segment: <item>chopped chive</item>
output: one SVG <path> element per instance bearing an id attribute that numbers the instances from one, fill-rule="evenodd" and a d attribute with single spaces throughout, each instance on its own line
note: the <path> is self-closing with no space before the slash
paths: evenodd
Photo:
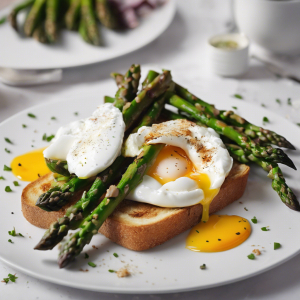
<path id="1" fill-rule="evenodd" d="M 42 138 L 42 140 L 50 142 L 55 136 L 56 135 L 51 134 L 53 135 L 48 136 L 45 134 L 47 133 L 45 133 Z"/>
<path id="2" fill-rule="evenodd" d="M 237 109 L 237 107 L 236 106 L 232 106 L 233 109 Z"/>
<path id="3" fill-rule="evenodd" d="M 13 181 L 14 186 L 20 186 L 18 182 L 17 181 Z"/>
<path id="4" fill-rule="evenodd" d="M 255 216 L 250 220 L 255 224 L 257 224 L 257 218 Z"/>
<path id="5" fill-rule="evenodd" d="M 196 230 L 197 233 L 200 233 L 198 232 L 200 231 Z"/>
<path id="6" fill-rule="evenodd" d="M 234 94 L 233 96 L 238 99 L 243 99 L 243 96 L 239 94 Z"/>
<path id="7" fill-rule="evenodd" d="M 51 120 L 56 120 L 56 117 L 52 116 L 54 117 L 51 117 Z"/>
<path id="8" fill-rule="evenodd" d="M 281 104 L 281 100 L 280 99 L 276 99 L 276 102 L 279 104 Z"/>
<path id="9" fill-rule="evenodd" d="M 21 233 L 18 233 L 19 236 L 24 237 Z"/>
<path id="10" fill-rule="evenodd" d="M 248 210 L 245 206 L 244 209 L 245 211 L 249 211 Z"/>
<path id="11" fill-rule="evenodd" d="M 23 124 L 22 125 L 23 128 L 27 128 L 27 125 Z"/>
<path id="12" fill-rule="evenodd" d="M 77 116 L 78 116 L 78 112 L 74 112 L 74 115 Z"/>
<path id="13" fill-rule="evenodd" d="M 292 105 L 291 98 L 288 98 L 287 100 L 287 104 L 290 105 Z"/>
<path id="14" fill-rule="evenodd" d="M 107 270 L 111 273 L 115 273 L 116 271 L 111 269 Z"/>
<path id="15" fill-rule="evenodd" d="M 13 244 L 12 240 L 10 239 L 7 241 Z"/>
<path id="16" fill-rule="evenodd" d="M 266 227 L 262 227 L 261 230 L 264 231 L 268 231 L 270 230 Z"/>
<path id="17" fill-rule="evenodd" d="M 266 107 L 266 105 L 262 103 L 261 105 L 262 107 Z"/>
<path id="18" fill-rule="evenodd" d="M 86 253 L 85 252 L 85 257 L 83 258 L 88 259 L 89 257 L 90 256 Z"/>
<path id="19" fill-rule="evenodd" d="M 5 165 L 4 166 L 3 170 L 6 171 L 11 171 L 13 170 L 9 167 Z"/>
<path id="20" fill-rule="evenodd" d="M 263 117 L 263 122 L 265 123 L 269 123 L 269 119 L 267 117 Z"/>
<path id="21" fill-rule="evenodd" d="M 13 144 L 9 138 L 5 138 L 5 141 L 8 143 Z"/>
<path id="22" fill-rule="evenodd" d="M 8 234 L 12 236 L 16 236 L 16 234 L 15 227 L 13 230 L 9 231 L 8 230 Z"/>
<path id="23" fill-rule="evenodd" d="M 248 259 L 253 260 L 255 259 L 255 255 L 252 253 L 246 257 L 248 257 Z"/>
<path id="24" fill-rule="evenodd" d="M 300 126 L 300 123 L 296 123 L 296 125 Z"/>
<path id="25" fill-rule="evenodd" d="M 34 114 L 30 113 L 27 114 L 27 115 L 32 118 L 36 118 L 36 116 Z"/>
<path id="26" fill-rule="evenodd" d="M 2 176 L 0 176 L 0 180 L 4 180 L 6 179 Z"/>
<path id="27" fill-rule="evenodd" d="M 5 151 L 8 153 L 11 153 L 11 151 L 6 148 L 5 147 Z"/>
<path id="28" fill-rule="evenodd" d="M 206 264 L 204 264 L 200 266 L 201 271 L 202 270 L 205 270 L 206 268 Z"/>
<path id="29" fill-rule="evenodd" d="M 274 242 L 274 250 L 278 250 L 277 249 L 281 248 L 281 244 L 279 243 Z"/>
<path id="30" fill-rule="evenodd" d="M 88 262 L 88 265 L 94 268 L 95 267 L 97 267 L 95 266 L 97 265 L 92 262 Z"/>
<path id="31" fill-rule="evenodd" d="M 116 253 L 113 253 L 113 254 L 116 258 L 120 256 Z"/>
<path id="32" fill-rule="evenodd" d="M 6 192 L 12 192 L 11 188 L 9 187 L 11 186 L 6 186 L 5 189 Z"/>

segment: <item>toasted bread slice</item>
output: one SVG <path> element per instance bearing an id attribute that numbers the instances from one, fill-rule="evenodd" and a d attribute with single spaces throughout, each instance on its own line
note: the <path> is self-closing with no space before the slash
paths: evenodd
<path id="1" fill-rule="evenodd" d="M 75 193 L 72 200 L 69 204 L 65 206 L 59 211 L 48 212 L 42 209 L 35 205 L 36 202 L 39 196 L 44 193 L 50 189 L 54 180 L 53 173 L 48 173 L 27 185 L 22 192 L 21 201 L 22 210 L 23 214 L 27 221 L 36 226 L 41 228 L 48 229 L 51 223 L 57 220 L 58 218 L 63 217 L 68 207 L 76 203 L 82 196 L 83 190 L 80 190 Z M 57 182 L 58 185 L 61 185 L 65 182 Z"/>
<path id="2" fill-rule="evenodd" d="M 139 251 L 149 249 L 161 244 L 181 233 L 189 229 L 199 223 L 202 215 L 202 205 L 198 204 L 190 207 L 180 208 L 164 208 L 128 200 L 124 200 L 102 226 L 99 231 L 114 242 L 129 249 Z M 247 183 L 248 175 L 250 170 L 249 166 L 242 164 L 234 163 L 233 167 L 223 184 L 219 192 L 210 205 L 210 214 L 217 212 L 238 199 L 243 195 Z"/>
<path id="3" fill-rule="evenodd" d="M 128 200 L 124 200 L 104 223 L 99 231 L 113 241 L 129 249 L 139 251 L 148 249 L 161 244 L 192 227 L 200 221 L 202 213 L 202 205 L 198 204 L 190 207 L 182 208 L 164 208 Z M 34 205 L 39 196 L 50 188 L 54 179 L 52 172 L 42 177 L 31 183 L 23 190 L 22 197 L 22 209 L 24 217 L 32 224 L 41 228 L 49 228 L 50 224 L 64 215 L 68 207 L 76 202 L 82 196 L 82 190 L 76 193 L 71 203 L 67 205 L 57 212 L 47 212 Z M 233 167 L 222 186 L 218 195 L 215 197 L 210 206 L 210 214 L 214 213 L 222 209 L 242 196 L 244 192 L 246 185 L 250 168 L 246 165 L 234 163 Z"/>

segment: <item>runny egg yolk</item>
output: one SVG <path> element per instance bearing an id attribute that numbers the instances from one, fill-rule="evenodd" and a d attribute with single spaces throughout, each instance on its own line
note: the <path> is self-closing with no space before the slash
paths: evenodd
<path id="1" fill-rule="evenodd" d="M 157 157 L 154 163 L 147 173 L 147 175 L 155 179 L 162 184 L 162 185 L 181 177 L 188 177 L 196 181 L 200 189 L 202 189 L 204 193 L 204 199 L 199 202 L 203 205 L 203 209 L 202 220 L 207 221 L 209 217 L 209 205 L 213 199 L 218 193 L 220 189 L 210 189 L 211 183 L 209 178 L 207 174 L 203 173 L 198 173 L 193 164 L 188 157 L 183 149 L 174 146 L 166 145 L 160 152 Z"/>
<path id="2" fill-rule="evenodd" d="M 194 227 L 191 230 L 186 240 L 186 248 L 193 251 L 198 252 L 219 252 L 228 250 L 233 248 L 239 245 L 245 241 L 249 236 L 251 232 L 251 226 L 248 220 L 244 218 L 234 215 L 231 216 L 227 215 L 211 215 L 206 223 L 202 221 Z"/>
<path id="3" fill-rule="evenodd" d="M 39 177 L 44 175 L 50 172 L 46 164 L 44 159 L 43 152 L 45 148 L 37 149 L 26 153 L 19 156 L 15 157 L 11 163 L 12 173 L 22 181 L 34 181 Z"/>

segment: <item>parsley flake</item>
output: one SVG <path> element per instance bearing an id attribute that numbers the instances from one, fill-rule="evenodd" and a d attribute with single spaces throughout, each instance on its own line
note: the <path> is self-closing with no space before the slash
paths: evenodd
<path id="1" fill-rule="evenodd" d="M 27 125 L 23 124 L 22 125 L 23 128 L 27 128 Z"/>
<path id="2" fill-rule="evenodd" d="M 5 148 L 5 150 L 7 153 L 11 153 L 11 151 L 9 149 Z"/>
<path id="3" fill-rule="evenodd" d="M 4 180 L 6 179 L 2 176 L 0 176 L 0 180 Z"/>
<path id="4" fill-rule="evenodd" d="M 261 230 L 264 231 L 268 231 L 270 230 L 266 227 L 262 227 Z"/>
<path id="5" fill-rule="evenodd" d="M 107 270 L 111 273 L 115 273 L 116 271 L 111 269 Z"/>
<path id="6" fill-rule="evenodd" d="M 36 116 L 34 114 L 30 113 L 27 114 L 27 115 L 32 118 L 36 118 Z"/>
<path id="7" fill-rule="evenodd" d="M 265 123 L 269 123 L 269 119 L 267 117 L 263 117 L 263 122 Z"/>
<path id="8" fill-rule="evenodd" d="M 24 237 L 21 233 L 18 233 L 19 236 Z"/>
<path id="9" fill-rule="evenodd" d="M 290 105 L 292 105 L 291 98 L 288 98 L 287 100 L 287 104 Z"/>
<path id="10" fill-rule="evenodd" d="M 10 144 L 13 144 L 9 138 L 5 138 L 5 141 Z"/>
<path id="11" fill-rule="evenodd" d="M 281 248 L 281 244 L 279 243 L 274 242 L 274 250 L 278 250 L 277 249 Z"/>
<path id="12" fill-rule="evenodd" d="M 74 112 L 74 115 L 77 116 L 78 116 L 78 112 Z"/>
<path id="13" fill-rule="evenodd" d="M 13 244 L 12 240 L 10 239 L 7 241 Z"/>
<path id="14" fill-rule="evenodd" d="M 266 107 L 266 105 L 262 103 L 261 105 L 262 107 Z"/>
<path id="15" fill-rule="evenodd" d="M 89 258 L 89 256 L 86 252 L 84 258 L 87 259 Z"/>
<path id="16" fill-rule="evenodd" d="M 17 181 L 13 181 L 14 186 L 20 186 L 18 182 Z"/>
<path id="17" fill-rule="evenodd" d="M 11 188 L 9 187 L 11 186 L 6 186 L 5 188 L 5 192 L 12 192 Z"/>
<path id="18" fill-rule="evenodd" d="M 120 256 L 116 253 L 113 253 L 113 254 L 116 258 Z"/>
<path id="19" fill-rule="evenodd" d="M 248 259 L 253 260 L 255 259 L 255 255 L 252 253 L 246 257 L 248 257 Z"/>
<path id="20" fill-rule="evenodd" d="M 232 108 L 237 110 L 237 107 L 236 106 L 232 106 Z"/>
<path id="21" fill-rule="evenodd" d="M 9 282 L 9 278 L 3 278 L 3 281 L 1 282 L 5 282 L 7 284 Z"/>
<path id="22" fill-rule="evenodd" d="M 4 166 L 3 170 L 6 171 L 11 171 L 13 170 L 9 167 L 5 165 Z"/>
<path id="23" fill-rule="evenodd" d="M 45 134 L 47 133 L 45 133 L 42 138 L 44 141 L 45 141 L 49 142 L 56 136 L 52 134 L 53 135 L 48 136 Z"/>
<path id="24" fill-rule="evenodd" d="M 257 218 L 255 216 L 251 219 L 252 223 L 257 224 Z"/>
<path id="25" fill-rule="evenodd" d="M 243 96 L 239 94 L 234 94 L 233 96 L 238 99 L 243 99 Z"/>
<path id="26" fill-rule="evenodd" d="M 281 104 L 281 100 L 280 99 L 276 99 L 276 102 L 279 104 Z"/>
<path id="27" fill-rule="evenodd" d="M 54 117 L 51 117 L 51 120 L 56 120 L 56 117 L 52 116 Z"/>
<path id="28" fill-rule="evenodd" d="M 206 268 L 206 264 L 204 264 L 200 266 L 201 271 L 202 270 L 205 270 Z"/>
<path id="29" fill-rule="evenodd" d="M 92 262 L 88 262 L 88 265 L 94 268 L 95 267 L 97 267 L 95 266 L 97 265 Z"/>

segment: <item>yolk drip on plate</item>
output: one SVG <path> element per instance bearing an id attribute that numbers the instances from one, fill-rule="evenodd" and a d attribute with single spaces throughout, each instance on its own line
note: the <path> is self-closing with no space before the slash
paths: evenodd
<path id="1" fill-rule="evenodd" d="M 218 252 L 228 250 L 233 248 L 239 245 L 245 241 L 249 236 L 251 232 L 251 226 L 248 220 L 239 216 L 233 215 L 232 216 L 226 215 L 210 215 L 208 222 L 201 222 L 192 228 L 186 240 L 186 248 L 193 251 L 200 252 Z"/>
<path id="2" fill-rule="evenodd" d="M 196 181 L 199 187 L 199 188 L 203 190 L 205 196 L 203 200 L 199 201 L 203 206 L 203 211 L 202 220 L 207 221 L 209 217 L 209 205 L 213 199 L 218 193 L 220 189 L 210 189 L 211 183 L 209 178 L 207 174 L 203 173 L 198 173 L 193 164 L 188 157 L 183 149 L 174 146 L 166 145 L 160 152 L 157 157 L 155 162 L 152 166 L 147 173 L 147 175 L 152 177 L 162 184 L 162 185 L 181 177 L 188 177 Z"/>
<path id="3" fill-rule="evenodd" d="M 43 154 L 43 150 L 46 148 L 41 148 L 43 149 L 37 149 L 21 155 L 14 158 L 11 164 L 12 172 L 13 174 L 21 180 L 26 181 L 33 181 L 46 174 L 50 172 L 45 162 L 45 160 Z"/>

